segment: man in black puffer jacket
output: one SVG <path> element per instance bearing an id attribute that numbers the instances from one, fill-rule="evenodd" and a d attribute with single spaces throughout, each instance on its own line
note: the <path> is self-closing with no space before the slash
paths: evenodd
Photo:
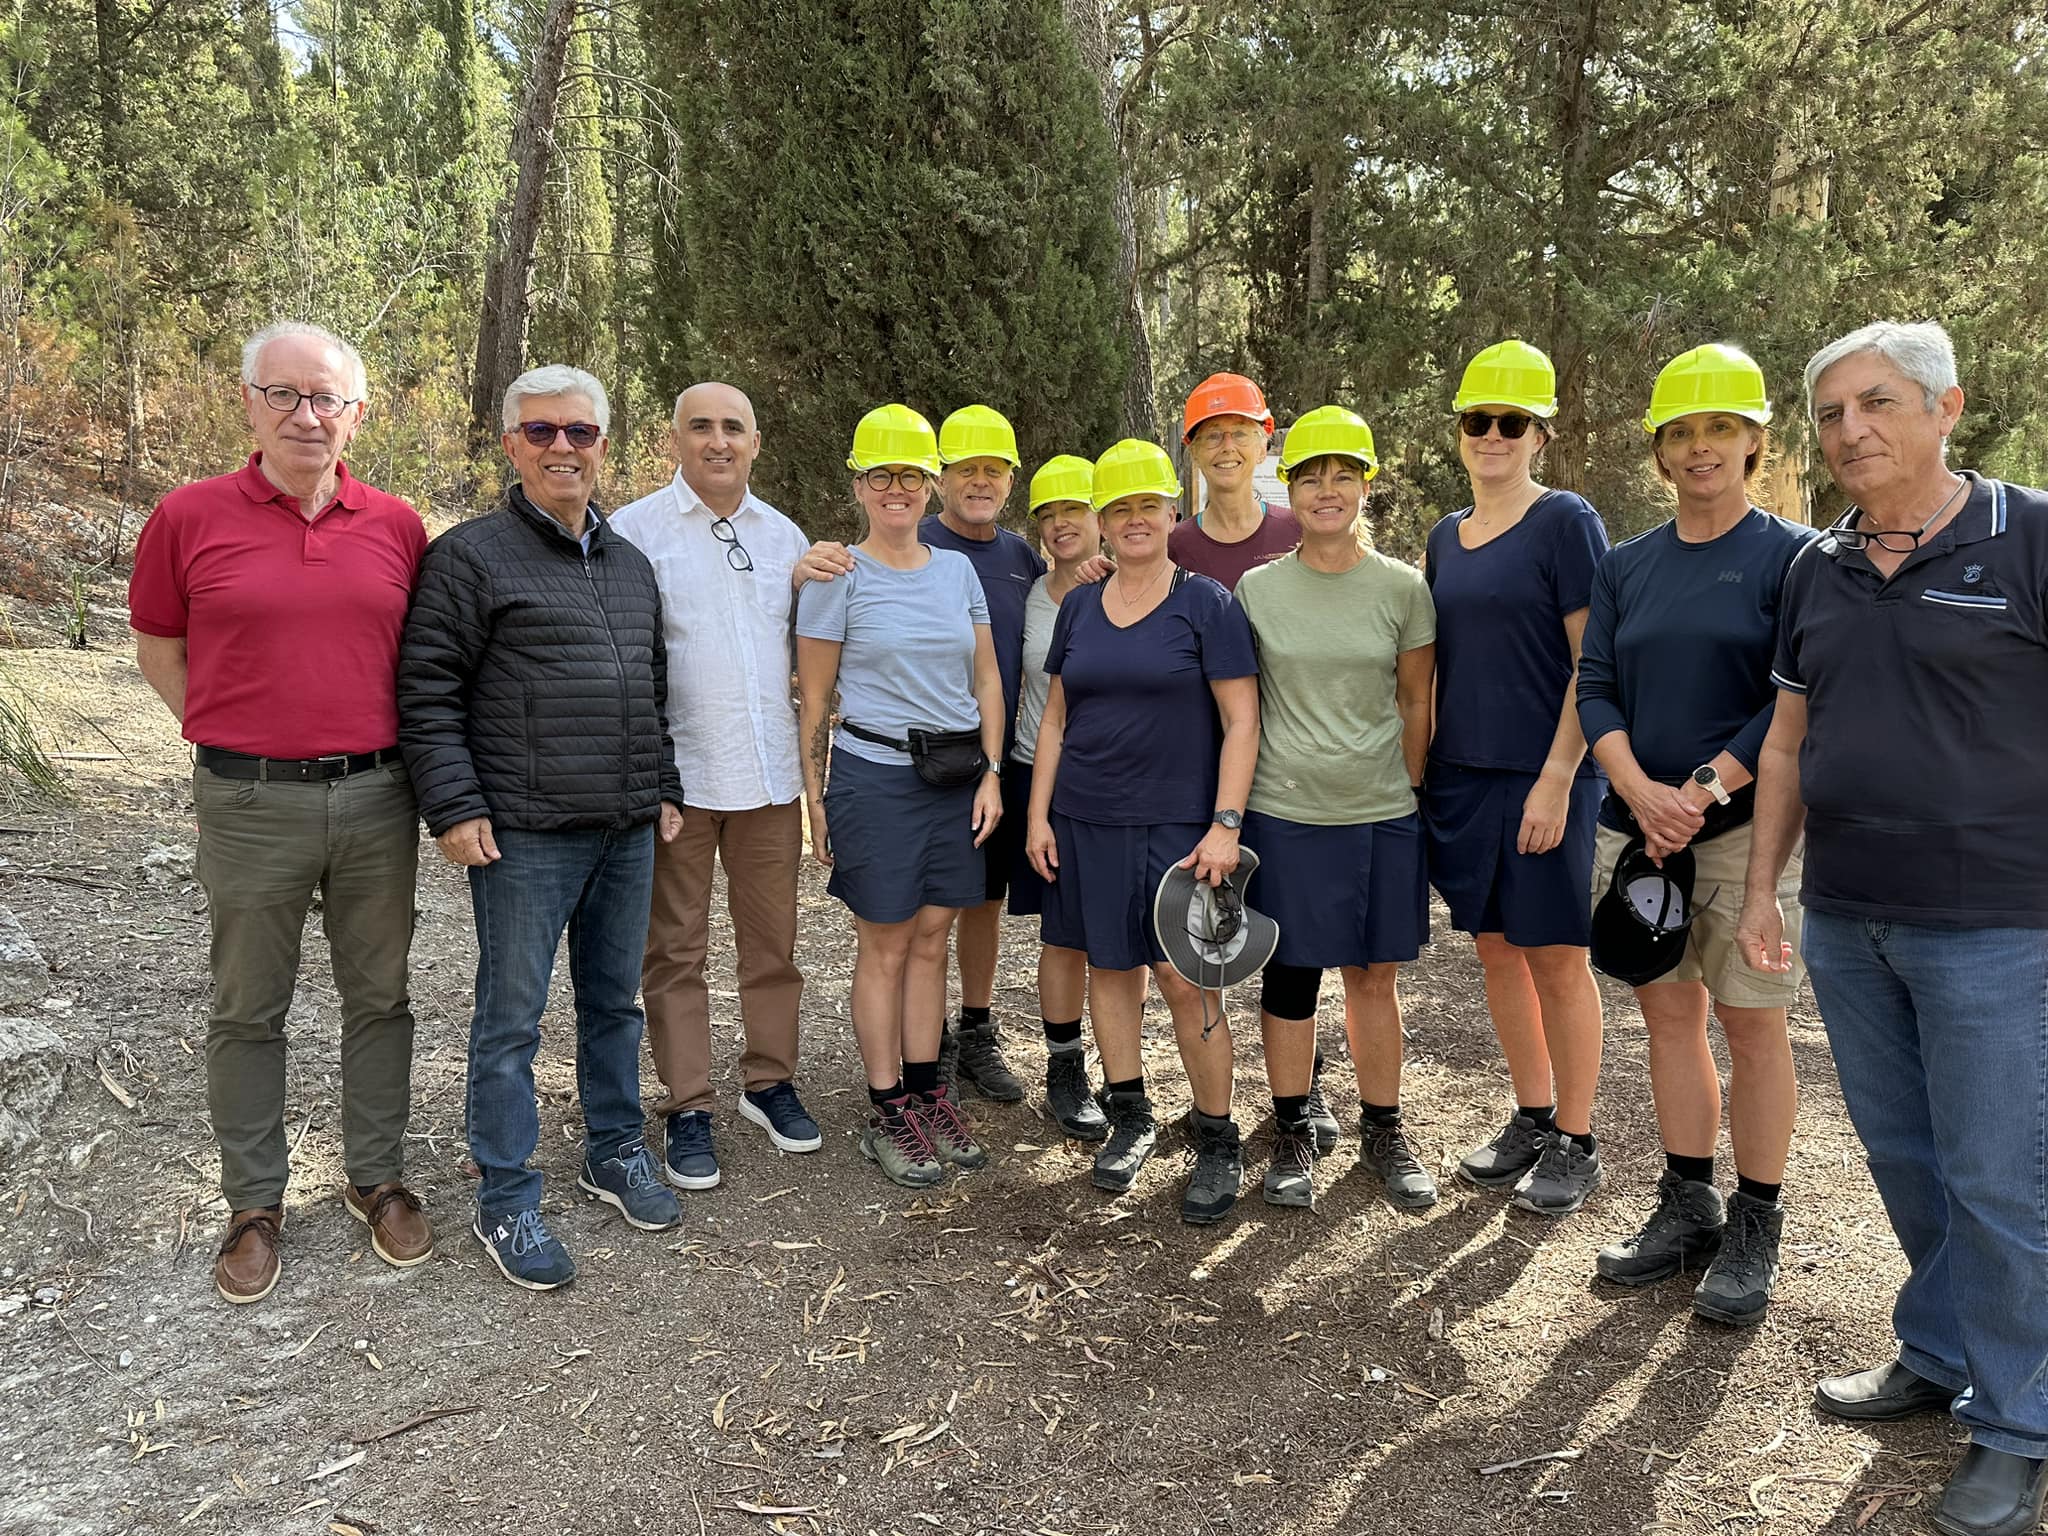
<path id="1" fill-rule="evenodd" d="M 603 387 L 585 372 L 551 365 L 515 379 L 504 398 L 505 448 L 521 478 L 497 509 L 448 531 L 429 547 L 404 632 L 397 679 L 401 745 L 424 819 L 445 858 L 468 869 L 479 947 L 466 1114 L 471 1155 L 482 1171 L 474 1233 L 509 1280 L 528 1289 L 551 1289 L 573 1278 L 576 1266 L 539 1217 L 542 1177 L 526 1165 L 539 1141 L 532 1066 L 557 949 L 566 928 L 575 993 L 578 1080 L 587 1140 L 578 1186 L 647 1231 L 674 1225 L 681 1213 L 645 1149 L 637 1070 L 644 1020 L 635 1000 L 649 916 L 655 833 L 671 842 L 680 830 L 683 793 L 665 720 L 666 666 L 659 589 L 647 558 L 607 528 L 591 499 L 607 448 L 608 406 Z"/>

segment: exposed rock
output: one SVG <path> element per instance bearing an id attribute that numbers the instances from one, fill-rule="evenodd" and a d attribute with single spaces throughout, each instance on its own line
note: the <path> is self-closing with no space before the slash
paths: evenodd
<path id="1" fill-rule="evenodd" d="M 40 1134 L 41 1123 L 61 1092 L 67 1062 L 63 1040 L 43 1022 L 32 1018 L 0 1015 L 0 1160 L 11 1159 Z"/>
<path id="2" fill-rule="evenodd" d="M 193 878 L 195 852 L 190 846 L 156 844 L 151 846 L 139 862 L 138 868 L 145 877 L 160 883 L 177 883 Z"/>
<path id="3" fill-rule="evenodd" d="M 0 1012 L 7 1012 L 39 1002 L 50 991 L 50 975 L 46 960 L 11 909 L 0 905 Z"/>

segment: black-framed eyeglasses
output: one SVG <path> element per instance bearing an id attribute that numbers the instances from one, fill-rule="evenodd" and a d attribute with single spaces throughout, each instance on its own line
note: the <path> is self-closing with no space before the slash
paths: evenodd
<path id="1" fill-rule="evenodd" d="M 521 422 L 516 430 L 522 435 L 528 444 L 536 448 L 552 447 L 559 435 L 565 436 L 572 447 L 580 450 L 594 447 L 604 435 L 602 428 L 592 423 L 582 422 L 559 424 L 540 421 Z"/>
<path id="2" fill-rule="evenodd" d="M 1858 506 L 1852 506 L 1827 534 L 1835 547 L 1842 550 L 1863 550 L 1873 543 L 1890 553 L 1909 554 L 1917 549 L 1932 526 L 1945 513 L 1968 482 L 1964 480 L 1916 530 L 1865 530 L 1852 525 L 1867 514 Z"/>
<path id="3" fill-rule="evenodd" d="M 331 391 L 303 392 L 286 385 L 259 386 L 257 391 L 272 409 L 285 414 L 295 413 L 301 401 L 309 403 L 316 417 L 323 419 L 333 419 L 349 406 L 360 402 Z"/>
<path id="4" fill-rule="evenodd" d="M 1507 440 L 1517 440 L 1523 437 L 1536 419 L 1530 415 L 1517 412 L 1494 413 L 1476 410 L 1461 413 L 1460 426 L 1464 435 L 1474 438 L 1482 438 L 1497 424 L 1502 437 Z"/>
<path id="5" fill-rule="evenodd" d="M 863 479 L 869 489 L 878 493 L 884 493 L 897 486 L 909 492 L 914 492 L 924 489 L 931 478 L 924 470 L 913 467 L 892 468 L 878 467 L 864 472 Z"/>
<path id="6" fill-rule="evenodd" d="M 740 572 L 753 572 L 754 565 L 748 552 L 739 540 L 737 533 L 729 519 L 720 515 L 711 521 L 711 532 L 725 547 L 725 556 L 730 568 Z"/>

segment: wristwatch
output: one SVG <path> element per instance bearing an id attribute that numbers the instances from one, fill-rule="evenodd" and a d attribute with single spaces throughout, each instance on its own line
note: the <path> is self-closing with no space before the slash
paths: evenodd
<path id="1" fill-rule="evenodd" d="M 1725 806 L 1730 803 L 1731 798 L 1715 768 L 1709 763 L 1696 769 L 1692 775 L 1692 782 L 1707 790 L 1718 804 Z"/>
<path id="2" fill-rule="evenodd" d="M 1239 812 L 1229 809 L 1218 809 L 1212 817 L 1212 821 L 1226 829 L 1236 831 L 1242 828 L 1242 816 Z"/>
<path id="3" fill-rule="evenodd" d="M 1002 771 L 1002 763 L 997 759 L 990 757 L 987 761 L 986 771 L 1000 778 Z"/>

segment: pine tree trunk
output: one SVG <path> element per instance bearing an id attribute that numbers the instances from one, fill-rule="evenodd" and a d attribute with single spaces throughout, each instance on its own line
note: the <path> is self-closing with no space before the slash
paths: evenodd
<path id="1" fill-rule="evenodd" d="M 1555 163 L 1559 172 L 1558 268 L 1552 275 L 1552 313 L 1548 346 L 1557 372 L 1559 409 L 1556 421 L 1558 432 L 1572 451 L 1548 454 L 1544 467 L 1545 484 L 1579 492 L 1585 485 L 1587 426 L 1585 398 L 1586 345 L 1577 314 L 1567 298 L 1574 280 L 1590 279 L 1599 212 L 1598 187 L 1592 172 L 1595 123 L 1587 68 L 1598 47 L 1599 0 L 1580 0 L 1576 16 L 1567 17 L 1558 44 Z"/>
<path id="2" fill-rule="evenodd" d="M 470 401 L 472 448 L 481 453 L 499 434 L 498 410 L 503 391 L 523 368 L 527 333 L 528 295 L 551 155 L 552 137 L 570 39 L 580 0 L 549 0 L 512 137 L 511 154 L 517 173 L 514 191 L 498 222 L 499 237 L 485 280 Z"/>

